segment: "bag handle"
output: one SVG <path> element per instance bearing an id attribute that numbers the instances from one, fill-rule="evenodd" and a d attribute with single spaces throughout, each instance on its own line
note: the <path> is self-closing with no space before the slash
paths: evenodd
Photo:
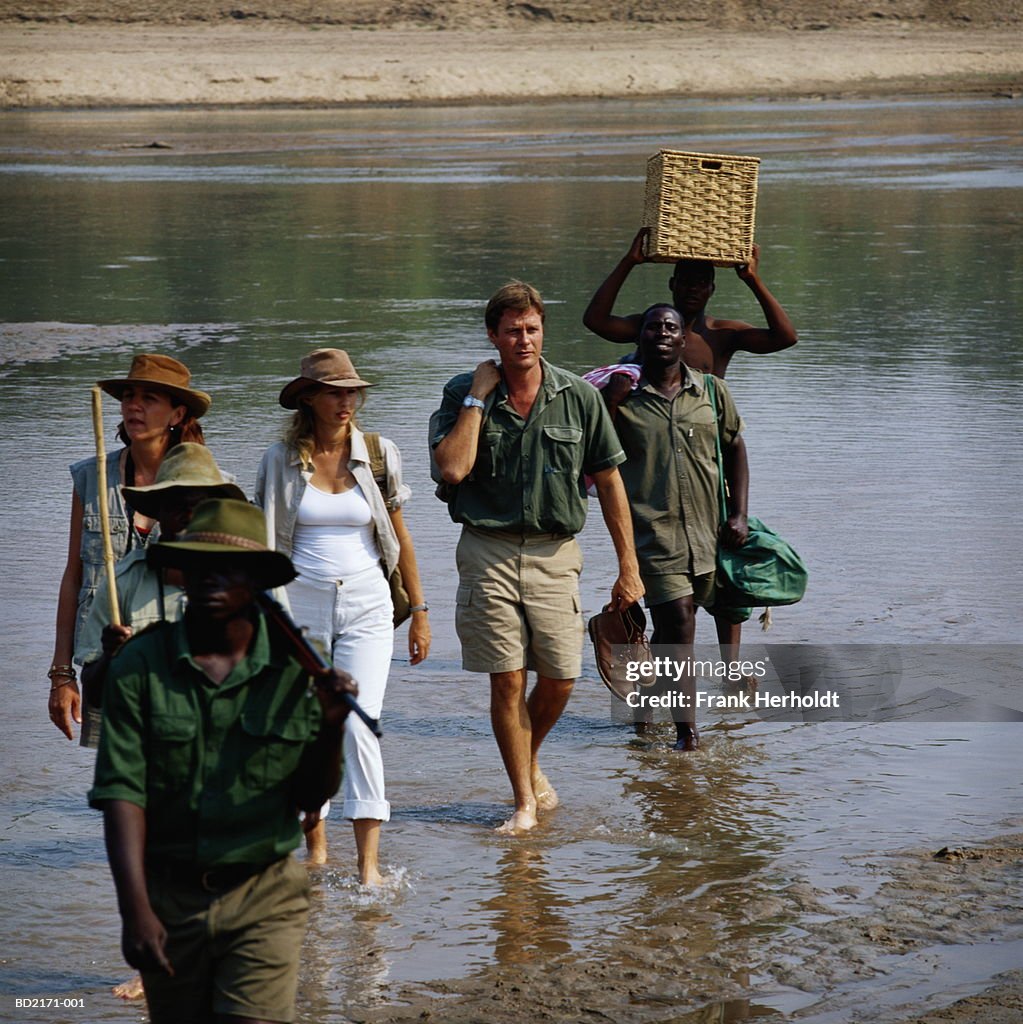
<path id="1" fill-rule="evenodd" d="M 720 439 L 720 427 L 716 397 L 716 390 L 712 374 L 704 373 L 704 383 L 710 399 L 714 416 L 715 426 L 715 435 L 716 457 L 719 479 L 719 502 L 720 524 L 726 523 L 728 519 L 725 486 L 725 479 Z"/>

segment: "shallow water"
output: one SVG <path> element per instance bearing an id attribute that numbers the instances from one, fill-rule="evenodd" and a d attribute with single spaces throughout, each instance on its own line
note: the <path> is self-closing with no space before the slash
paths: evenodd
<path id="1" fill-rule="evenodd" d="M 796 545 L 813 573 L 804 603 L 775 613 L 774 642 L 976 645 L 979 662 L 997 645 L 1019 645 L 1020 313 L 1020 103 L 934 101 L 726 104 L 664 102 L 318 112 L 13 114 L 0 121 L 0 251 L 6 279 L 0 314 L 0 464 L 7 482 L 3 574 L 6 786 L 0 804 L 4 888 L 0 1019 L 126 1021 L 143 1015 L 107 993 L 125 975 L 97 815 L 84 807 L 93 755 L 61 739 L 45 717 L 45 679 L 69 498 L 68 463 L 89 453 L 88 384 L 124 369 L 134 350 L 176 351 L 215 400 L 206 435 L 218 459 L 249 491 L 260 454 L 283 425 L 275 394 L 311 347 L 342 345 L 376 388 L 362 419 L 400 443 L 414 497 L 406 511 L 428 587 L 435 650 L 416 670 L 396 658 L 385 709 L 384 752 L 393 811 L 382 854 L 394 877 L 379 896 L 355 886 L 346 824 L 331 820 L 332 862 L 319 874 L 300 997 L 302 1020 L 347 1019 L 502 970 L 606 968 L 610 993 L 633 970 L 640 990 L 616 1016 L 643 1021 L 713 1007 L 723 1021 L 780 1012 L 809 1020 L 888 1019 L 954 990 L 966 991 L 1018 963 L 1023 919 L 995 880 L 977 909 L 995 905 L 981 959 L 956 929 L 907 951 L 865 946 L 859 974 L 828 960 L 833 923 L 892 903 L 893 854 L 972 844 L 1021 828 L 1019 724 L 954 721 L 790 724 L 739 714 L 707 715 L 705 751 L 689 759 L 669 752 L 667 725 L 650 748 L 631 740 L 589 660 L 568 712 L 545 746 L 545 766 L 565 802 L 531 837 L 494 837 L 509 797 L 487 719 L 486 680 L 460 672 L 453 623 L 455 528 L 430 492 L 424 428 L 445 379 L 488 355 L 480 320 L 485 297 L 512 274 L 537 282 L 550 302 L 545 355 L 579 372 L 620 354 L 579 325 L 589 295 L 628 245 L 641 211 L 644 158 L 660 146 L 762 156 L 758 226 L 763 276 L 801 330 L 797 348 L 768 358 L 737 356 L 728 376 L 748 425 L 753 510 Z M 595 512 L 584 534 L 584 607 L 596 611 L 613 576 L 611 546 Z M 666 295 L 667 266 L 635 270 L 618 308 L 632 311 Z M 712 312 L 761 321 L 756 305 L 732 273 L 720 270 Z M 14 1010 L 15 996 L 84 997 L 85 1010 Z M 810 972 L 799 950 L 816 948 L 830 971 Z M 1000 670 L 993 684 L 1008 696 L 1019 676 Z M 159 138 L 173 149 L 132 149 Z"/>

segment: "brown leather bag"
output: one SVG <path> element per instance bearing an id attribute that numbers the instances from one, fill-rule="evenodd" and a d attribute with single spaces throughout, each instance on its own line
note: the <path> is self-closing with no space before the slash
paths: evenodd
<path id="1" fill-rule="evenodd" d="M 629 663 L 648 663 L 653 659 L 645 632 L 647 619 L 639 604 L 632 604 L 623 611 L 612 611 L 609 605 L 588 621 L 588 632 L 593 642 L 596 662 L 601 679 L 614 696 L 623 701 L 638 688 L 639 681 L 630 681 L 629 674 L 638 675 L 635 664 L 630 674 Z M 638 676 L 649 684 L 651 676 Z"/>

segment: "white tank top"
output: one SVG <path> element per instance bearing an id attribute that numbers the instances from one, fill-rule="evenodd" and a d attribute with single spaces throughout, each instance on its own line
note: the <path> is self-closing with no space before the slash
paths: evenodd
<path id="1" fill-rule="evenodd" d="M 308 579 L 329 580 L 341 579 L 379 564 L 380 556 L 376 543 L 371 509 L 359 484 L 339 494 L 326 493 L 309 484 L 305 489 L 299 508 L 296 527 L 293 539 L 292 561 L 299 575 Z"/>

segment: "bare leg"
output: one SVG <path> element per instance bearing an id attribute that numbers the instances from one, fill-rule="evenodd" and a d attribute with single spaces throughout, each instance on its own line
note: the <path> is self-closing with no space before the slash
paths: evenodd
<path id="1" fill-rule="evenodd" d="M 574 679 L 554 679 L 539 675 L 537 682 L 527 701 L 527 708 L 531 724 L 530 763 L 531 781 L 537 806 L 541 810 L 553 809 L 560 802 L 557 793 L 540 767 L 538 761 L 538 752 L 541 744 L 565 709 L 574 685 Z"/>
<path id="2" fill-rule="evenodd" d="M 741 639 L 742 623 L 733 623 L 722 617 L 714 616 L 716 630 L 721 657 L 727 662 L 738 658 Z"/>
<path id="3" fill-rule="evenodd" d="M 503 832 L 527 831 L 536 825 L 536 804 L 530 772 L 531 760 L 532 726 L 525 699 L 526 673 L 525 668 L 513 671 L 491 674 L 491 721 L 494 734 L 512 787 L 516 812 L 497 830 Z"/>
<path id="4" fill-rule="evenodd" d="M 325 827 L 325 822 L 320 818 L 305 834 L 307 853 L 307 863 L 315 865 L 325 864 L 327 859 L 327 845 Z"/>
<path id="5" fill-rule="evenodd" d="M 714 616 L 715 623 L 721 657 L 725 662 L 739 661 L 742 624 L 729 622 L 726 618 Z M 746 675 L 733 684 L 736 690 L 752 693 L 757 690 L 757 679 L 750 675 Z"/>
<path id="6" fill-rule="evenodd" d="M 353 823 L 357 852 L 360 883 L 367 886 L 380 886 L 384 877 L 380 874 L 378 860 L 381 821 L 373 819 L 354 819 Z"/>
<path id="7" fill-rule="evenodd" d="M 689 595 L 675 600 L 656 605 L 650 609 L 654 630 L 651 640 L 653 644 L 675 644 L 691 652 L 695 633 L 695 607 L 692 596 Z M 674 712 L 677 736 L 675 750 L 693 751 L 699 747 L 699 736 L 695 721 L 694 701 L 695 683 L 691 672 L 687 672 L 681 681 L 684 691 L 689 697 L 688 710 L 679 709 Z M 688 652 L 682 649 L 680 656 Z"/>

